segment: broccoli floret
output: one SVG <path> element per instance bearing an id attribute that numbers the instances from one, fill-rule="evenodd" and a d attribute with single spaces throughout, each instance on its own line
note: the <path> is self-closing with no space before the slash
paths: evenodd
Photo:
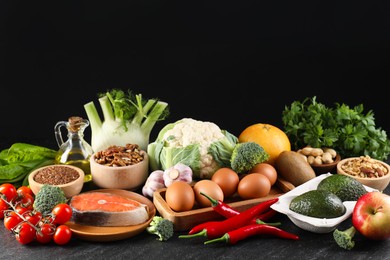
<path id="1" fill-rule="evenodd" d="M 354 247 L 355 243 L 353 240 L 354 235 L 356 234 L 356 230 L 354 226 L 351 226 L 351 227 L 343 231 L 341 231 L 337 229 L 334 230 L 333 235 L 334 239 L 339 246 L 345 249 L 350 250 Z"/>
<path id="2" fill-rule="evenodd" d="M 33 205 L 34 209 L 38 211 L 43 215 L 45 216 L 50 214 L 53 208 L 57 205 L 61 203 L 66 203 L 67 201 L 65 194 L 61 188 L 57 186 L 46 184 L 44 184 L 38 192 L 35 197 L 34 203 Z"/>
<path id="3" fill-rule="evenodd" d="M 172 237 L 174 232 L 174 229 L 173 222 L 160 216 L 154 216 L 150 224 L 147 228 L 147 230 L 150 234 L 154 234 L 158 236 L 158 240 L 161 241 L 165 241 Z"/>
<path id="4" fill-rule="evenodd" d="M 231 165 L 231 168 L 235 171 L 240 174 L 246 173 L 253 168 L 256 164 L 261 163 L 265 161 L 269 158 L 269 154 L 266 152 L 262 146 L 255 142 L 242 142 L 236 144 L 233 150 L 230 161 Z"/>

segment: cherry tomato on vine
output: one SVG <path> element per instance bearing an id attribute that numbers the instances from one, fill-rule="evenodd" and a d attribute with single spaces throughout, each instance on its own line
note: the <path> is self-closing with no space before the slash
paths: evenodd
<path id="1" fill-rule="evenodd" d="M 31 223 L 31 224 L 35 226 L 40 222 L 42 218 L 42 214 L 40 212 L 36 211 L 33 211 L 29 212 L 24 215 L 25 219 Z"/>
<path id="2" fill-rule="evenodd" d="M 19 197 L 17 197 L 17 200 L 15 202 L 16 206 L 24 207 L 32 210 L 33 208 L 33 204 L 35 199 L 34 196 L 31 195 L 27 193 Z"/>
<path id="3" fill-rule="evenodd" d="M 15 207 L 15 211 L 19 214 L 24 216 L 24 214 L 29 212 L 32 210 L 29 208 L 23 207 L 19 205 Z"/>
<path id="4" fill-rule="evenodd" d="M 60 224 L 64 224 L 71 219 L 72 215 L 72 209 L 69 204 L 63 203 L 59 203 L 61 204 L 57 204 L 53 209 L 52 212 L 54 219 L 54 223 L 60 225 Z"/>
<path id="5" fill-rule="evenodd" d="M 72 232 L 68 225 L 64 225 L 63 224 L 58 226 L 57 227 L 53 236 L 53 239 L 55 243 L 59 245 L 63 245 L 69 242 L 71 238 L 72 234 Z"/>
<path id="6" fill-rule="evenodd" d="M 22 219 L 18 216 L 16 212 L 12 211 L 10 212 L 8 212 L 4 217 L 4 226 L 9 230 L 11 230 L 21 222 L 22 222 Z"/>
<path id="7" fill-rule="evenodd" d="M 37 231 L 36 234 L 36 238 L 39 243 L 44 244 L 48 243 L 51 241 L 52 241 L 55 230 L 55 226 L 51 224 L 43 224 L 40 228 L 40 232 Z"/>
<path id="8" fill-rule="evenodd" d="M 0 219 L 3 219 L 4 217 L 4 211 L 7 210 L 8 210 L 9 206 L 3 199 L 0 199 Z"/>
<path id="9" fill-rule="evenodd" d="M 0 185 L 0 193 L 5 195 L 8 202 L 11 202 L 17 195 L 17 190 L 15 186 L 13 184 L 9 183 L 4 183 Z"/>
<path id="10" fill-rule="evenodd" d="M 23 196 L 25 194 L 29 194 L 35 198 L 35 196 L 33 192 L 30 187 L 26 186 L 20 186 L 17 190 L 17 194 L 18 192 L 19 196 Z"/>
<path id="11" fill-rule="evenodd" d="M 22 244 L 27 244 L 35 240 L 36 236 L 36 230 L 27 222 L 22 222 L 15 230 L 15 237 L 18 242 Z"/>
<path id="12" fill-rule="evenodd" d="M 38 224 L 38 226 L 41 226 L 45 224 L 54 224 L 54 220 L 52 216 L 50 215 L 45 215 L 47 216 L 42 216 L 41 220 Z"/>

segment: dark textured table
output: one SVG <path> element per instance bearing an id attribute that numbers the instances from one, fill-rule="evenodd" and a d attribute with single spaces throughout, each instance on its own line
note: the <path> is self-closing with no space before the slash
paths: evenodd
<path id="1" fill-rule="evenodd" d="M 59 246 L 52 243 L 45 245 L 34 243 L 23 245 L 19 244 L 15 238 L 0 224 L 0 259 L 112 259 L 175 259 L 179 258 L 188 259 L 277 259 L 361 259 L 390 259 L 390 239 L 383 241 L 370 241 L 359 234 L 355 235 L 355 247 L 351 250 L 342 249 L 333 241 L 332 233 L 320 234 L 313 233 L 297 228 L 284 214 L 277 214 L 273 220 L 282 222 L 282 229 L 296 234 L 301 238 L 297 241 L 287 240 L 275 237 L 265 237 L 257 236 L 241 241 L 234 245 L 228 245 L 220 243 L 206 245 L 202 243 L 207 239 L 202 237 L 187 239 L 177 237 L 186 232 L 176 232 L 172 238 L 163 242 L 157 240 L 157 236 L 150 234 L 145 231 L 133 237 L 121 240 L 109 242 L 91 242 L 74 237 L 67 245 Z M 351 217 L 338 226 L 339 229 L 347 229 L 351 224 Z M 390 194 L 390 185 L 383 193 Z M 92 188 L 87 185 L 86 189 Z M 7 147 L 2 144 L 2 148 Z"/>

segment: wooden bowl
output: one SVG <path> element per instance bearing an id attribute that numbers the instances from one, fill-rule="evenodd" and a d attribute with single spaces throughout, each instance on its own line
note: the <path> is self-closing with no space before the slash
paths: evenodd
<path id="1" fill-rule="evenodd" d="M 133 191 L 139 189 L 145 182 L 148 176 L 149 172 L 149 158 L 147 152 L 142 150 L 141 153 L 144 159 L 136 164 L 125 166 L 119 166 L 115 167 L 107 165 L 100 164 L 95 161 L 95 157 L 96 153 L 91 156 L 90 161 L 92 180 L 97 186 L 101 188 L 112 189 L 120 189 L 131 190 Z"/>
<path id="2" fill-rule="evenodd" d="M 359 156 L 361 157 L 356 157 L 346 158 L 340 161 L 337 165 L 337 174 L 341 174 L 346 175 L 352 177 L 357 180 L 362 184 L 377 190 L 381 191 L 385 190 L 388 185 L 390 181 L 390 166 L 386 163 L 382 161 L 367 157 L 363 156 Z M 363 177 L 359 173 L 362 166 L 361 162 L 360 164 L 355 164 L 363 160 L 368 160 L 373 163 L 378 164 L 382 166 L 384 171 L 384 176 L 380 177 Z M 350 164 L 353 162 L 355 166 L 350 172 L 346 171 L 344 167 L 346 164 Z"/>
<path id="3" fill-rule="evenodd" d="M 69 198 L 80 193 L 83 187 L 84 181 L 84 175 L 85 177 L 84 171 L 80 168 L 75 166 L 62 164 L 53 164 L 55 165 L 50 165 L 38 168 L 31 172 L 28 178 L 29 185 L 34 194 L 36 195 L 44 184 L 49 184 L 60 187 L 63 190 L 66 197 Z M 63 184 L 55 184 L 48 181 L 49 180 L 38 179 L 38 174 L 45 172 L 45 176 L 53 176 L 51 179 L 55 178 L 55 176 L 60 179 L 64 179 L 66 174 L 70 174 L 70 171 L 74 173 L 78 173 L 77 179 L 68 182 Z"/>
<path id="4" fill-rule="evenodd" d="M 338 153 L 332 163 L 330 163 L 319 165 L 311 165 L 317 176 L 321 175 L 322 174 L 329 173 L 336 174 L 337 172 L 337 164 L 340 162 L 341 158 L 341 157 Z"/>

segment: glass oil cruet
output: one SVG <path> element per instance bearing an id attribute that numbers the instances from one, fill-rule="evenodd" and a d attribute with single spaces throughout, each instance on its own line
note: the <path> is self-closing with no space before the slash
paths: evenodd
<path id="1" fill-rule="evenodd" d="M 56 163 L 73 165 L 80 168 L 84 171 L 85 175 L 84 182 L 88 182 L 92 179 L 89 160 L 93 153 L 93 149 L 89 143 L 85 141 L 84 136 L 84 131 L 89 125 L 89 121 L 78 116 L 73 116 L 68 118 L 68 121 L 61 121 L 57 122 L 54 128 L 56 141 L 59 147 L 55 160 L 56 160 Z M 63 134 L 60 130 L 65 126 L 67 130 L 67 136 L 68 138 L 64 143 L 63 138 Z"/>

